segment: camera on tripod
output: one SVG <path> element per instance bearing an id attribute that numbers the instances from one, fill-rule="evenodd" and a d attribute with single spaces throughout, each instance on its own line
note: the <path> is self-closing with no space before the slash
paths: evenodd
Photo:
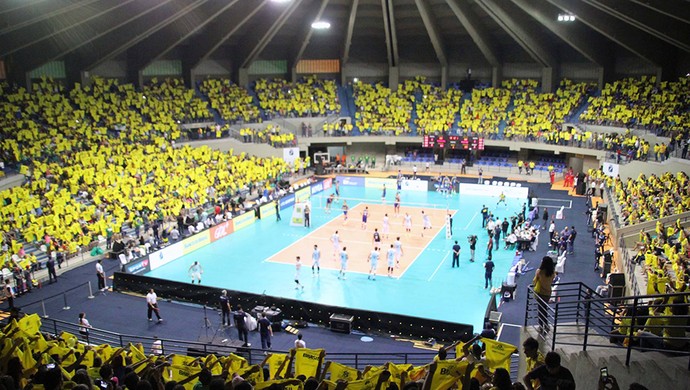
<path id="1" fill-rule="evenodd" d="M 477 236 L 475 235 L 471 235 L 467 236 L 467 239 L 470 244 L 476 243 L 477 241 Z"/>

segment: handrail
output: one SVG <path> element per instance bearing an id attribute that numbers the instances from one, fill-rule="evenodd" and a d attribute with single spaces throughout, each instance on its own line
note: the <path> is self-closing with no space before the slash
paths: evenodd
<path id="1" fill-rule="evenodd" d="M 688 314 L 672 314 L 667 312 L 675 307 L 685 307 L 690 299 L 690 292 L 616 297 L 603 297 L 581 282 L 558 283 L 551 298 L 552 303 L 544 302 L 534 291 L 532 287 L 528 287 L 524 325 L 529 326 L 535 318 L 540 321 L 539 336 L 549 342 L 551 351 L 559 345 L 581 346 L 583 351 L 590 347 L 626 349 L 625 364 L 629 366 L 633 351 L 657 351 L 690 356 L 690 337 L 682 336 L 668 336 L 676 329 L 685 329 L 690 318 Z M 650 318 L 658 319 L 662 324 L 646 323 Z M 674 346 L 684 345 L 683 349 L 671 348 Z M 654 332 L 663 336 L 653 336 Z M 687 366 L 690 371 L 690 358 Z M 645 333 L 637 334 L 644 329 Z M 656 310 L 656 314 L 649 311 Z"/>
<path id="2" fill-rule="evenodd" d="M 161 342 L 163 355 L 174 353 L 181 354 L 236 354 L 246 358 L 250 365 L 259 363 L 265 359 L 264 350 L 258 348 L 244 347 L 239 343 L 216 341 L 215 337 L 209 342 L 198 342 L 173 339 L 158 338 Z M 430 363 L 437 352 L 430 351 L 428 352 L 367 352 L 361 353 L 327 352 L 327 360 L 341 363 L 357 369 L 362 369 L 368 365 L 380 365 L 387 362 L 392 362 L 398 364 L 407 364 L 420 365 Z M 124 334 L 97 328 L 89 328 L 89 332 L 81 337 L 82 341 L 92 345 L 97 345 L 106 343 L 114 347 L 126 348 L 131 344 L 141 344 L 147 351 L 151 351 L 151 346 L 155 338 L 151 337 Z M 63 332 L 79 335 L 80 324 L 53 319 L 43 319 L 40 331 L 58 336 Z M 287 353 L 287 351 L 272 351 L 278 353 Z"/>

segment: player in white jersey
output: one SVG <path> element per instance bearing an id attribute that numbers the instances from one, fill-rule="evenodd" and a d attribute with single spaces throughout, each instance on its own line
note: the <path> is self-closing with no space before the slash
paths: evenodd
<path id="1" fill-rule="evenodd" d="M 409 233 L 411 232 L 412 223 L 411 216 L 408 214 L 410 213 L 406 213 L 404 217 L 403 224 L 404 227 L 406 232 Z"/>
<path id="2" fill-rule="evenodd" d="M 428 229 L 432 229 L 430 218 L 428 214 L 425 214 L 423 210 L 422 211 L 423 226 L 422 237 L 424 236 L 424 231 Z"/>
<path id="3" fill-rule="evenodd" d="M 338 234 L 338 231 L 334 231 L 336 232 L 331 236 L 330 241 L 332 242 L 333 246 L 333 260 L 335 261 L 340 251 L 340 247 L 341 243 L 340 242 L 340 238 Z"/>
<path id="4" fill-rule="evenodd" d="M 320 258 L 321 254 L 319 249 L 317 245 L 314 245 L 314 250 L 312 254 L 312 258 L 313 262 L 312 267 L 312 272 L 313 276 L 319 275 L 320 271 Z"/>
<path id="5" fill-rule="evenodd" d="M 341 270 L 340 268 L 338 279 L 340 279 L 345 280 L 346 278 L 347 262 L 349 257 L 346 251 L 346 247 L 343 247 L 341 253 L 340 251 Z"/>
<path id="6" fill-rule="evenodd" d="M 393 244 L 391 244 L 390 247 L 387 252 L 387 275 L 388 277 L 392 277 L 395 266 L 396 258 L 396 251 Z"/>
<path id="7" fill-rule="evenodd" d="M 296 284 L 295 290 L 299 289 L 304 290 L 304 286 L 300 284 L 300 275 L 302 263 L 301 265 L 300 255 L 296 257 L 295 272 L 294 280 Z"/>
<path id="8" fill-rule="evenodd" d="M 203 273 L 203 269 L 200 264 L 196 260 L 190 267 L 188 271 L 192 281 L 191 283 L 194 284 L 198 279 L 198 284 L 202 283 L 201 282 L 201 276 Z"/>
<path id="9" fill-rule="evenodd" d="M 368 278 L 369 279 L 375 280 L 376 279 L 376 275 L 379 257 L 379 247 L 377 246 L 370 253 L 367 261 L 370 262 L 370 270 Z"/>
<path id="10" fill-rule="evenodd" d="M 402 244 L 400 240 L 400 237 L 397 237 L 396 241 L 392 244 L 395 249 L 396 268 L 397 267 L 399 267 L 400 258 L 403 256 L 403 251 Z"/>
<path id="11" fill-rule="evenodd" d="M 388 214 L 385 214 L 383 218 L 383 222 L 382 233 L 385 237 L 386 238 L 388 238 L 390 230 L 390 226 Z"/>

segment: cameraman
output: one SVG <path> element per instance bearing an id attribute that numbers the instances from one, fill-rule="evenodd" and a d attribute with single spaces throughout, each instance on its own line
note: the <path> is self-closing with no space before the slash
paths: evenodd
<path id="1" fill-rule="evenodd" d="M 468 236 L 468 241 L 470 248 L 470 262 L 474 262 L 475 250 L 476 249 L 477 237 L 476 235 L 472 235 Z"/>

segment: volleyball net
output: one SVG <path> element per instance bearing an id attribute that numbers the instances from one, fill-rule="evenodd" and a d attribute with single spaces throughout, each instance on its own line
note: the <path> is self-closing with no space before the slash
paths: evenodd
<path id="1" fill-rule="evenodd" d="M 386 198 L 385 200 L 378 198 L 369 199 L 349 197 L 334 197 L 333 203 L 331 204 L 330 208 L 336 210 L 341 210 L 344 202 L 346 202 L 351 208 L 361 203 L 373 205 L 392 206 L 394 205 L 394 198 Z M 457 207 L 458 198 L 452 196 L 445 199 L 440 203 L 435 203 L 413 202 L 405 201 L 401 202 L 401 206 L 406 207 L 410 207 L 445 210 L 448 209 L 456 209 Z M 326 209 L 327 201 L 330 194 L 320 194 L 312 195 L 310 199 L 312 209 L 313 208 L 322 209 Z"/>

